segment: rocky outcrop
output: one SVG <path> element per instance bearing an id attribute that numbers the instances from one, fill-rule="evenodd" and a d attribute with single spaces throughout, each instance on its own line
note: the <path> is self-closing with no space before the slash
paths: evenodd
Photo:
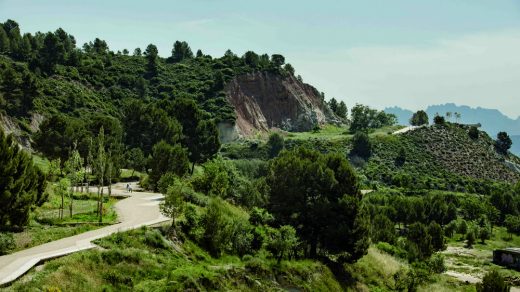
<path id="1" fill-rule="evenodd" d="M 324 102 L 319 92 L 313 87 L 298 80 L 291 76 L 286 77 L 270 72 L 256 72 L 238 76 L 226 85 L 226 92 L 229 102 L 234 106 L 236 113 L 236 131 L 243 136 L 248 136 L 261 131 L 267 131 L 272 128 L 278 128 L 288 131 L 310 131 L 317 125 L 328 123 L 337 123 L 338 119 Z"/>

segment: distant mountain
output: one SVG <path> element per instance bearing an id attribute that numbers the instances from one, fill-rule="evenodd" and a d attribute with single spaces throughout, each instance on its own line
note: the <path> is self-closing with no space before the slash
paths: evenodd
<path id="1" fill-rule="evenodd" d="M 479 123 L 482 125 L 481 129 L 487 132 L 493 139 L 499 131 L 506 131 L 513 138 L 513 147 L 511 151 L 520 156 L 520 117 L 513 119 L 505 115 L 496 109 L 490 109 L 478 107 L 474 108 L 465 105 L 459 106 L 453 103 L 448 103 L 441 105 L 433 105 L 428 107 L 426 111 L 432 121 L 436 113 L 444 115 L 448 112 L 457 112 L 461 114 L 460 123 L 469 124 L 474 124 Z M 409 120 L 413 113 L 412 111 L 398 107 L 385 108 L 385 112 L 394 114 L 397 116 L 399 124 L 405 125 L 409 125 Z M 451 117 L 451 121 L 456 121 L 455 117 Z"/>

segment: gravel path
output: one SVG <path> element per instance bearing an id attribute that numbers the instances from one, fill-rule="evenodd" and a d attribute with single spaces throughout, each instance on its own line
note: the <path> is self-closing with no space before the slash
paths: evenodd
<path id="1" fill-rule="evenodd" d="M 51 242 L 24 250 L 8 255 L 0 257 L 0 286 L 15 280 L 41 261 L 92 248 L 95 246 L 92 241 L 112 234 L 118 232 L 134 229 L 146 225 L 152 225 L 170 220 L 161 214 L 159 208 L 160 201 L 163 197 L 161 194 L 135 191 L 130 194 L 125 191 L 126 183 L 119 183 L 112 186 L 112 195 L 119 195 L 130 196 L 121 200 L 114 205 L 116 209 L 120 223 Z"/>

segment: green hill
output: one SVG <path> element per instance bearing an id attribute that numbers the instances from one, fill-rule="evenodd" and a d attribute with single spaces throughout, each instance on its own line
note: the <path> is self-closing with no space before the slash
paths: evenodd
<path id="1" fill-rule="evenodd" d="M 435 188 L 473 192 L 481 186 L 483 181 L 490 181 L 510 183 L 516 183 L 520 178 L 520 173 L 511 166 L 520 163 L 520 159 L 511 153 L 506 157 L 497 153 L 494 146 L 494 142 L 485 132 L 481 131 L 477 139 L 472 139 L 468 133 L 470 127 L 462 125 L 449 123 L 444 125 L 437 125 L 416 129 L 402 134 L 383 136 L 374 136 L 373 141 L 374 148 L 372 157 L 368 161 L 365 172 L 370 179 L 381 181 L 393 185 L 414 185 L 418 188 Z M 404 163 L 399 163 L 398 158 L 404 152 Z"/>

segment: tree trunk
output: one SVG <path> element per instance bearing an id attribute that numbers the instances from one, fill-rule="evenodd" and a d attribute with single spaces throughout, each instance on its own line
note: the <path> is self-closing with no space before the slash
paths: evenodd
<path id="1" fill-rule="evenodd" d="M 103 209 L 103 179 L 101 179 L 100 184 L 101 188 L 100 197 L 99 214 L 99 223 L 102 223 Z"/>
<path id="2" fill-rule="evenodd" d="M 194 163 L 193 161 L 191 169 L 191 174 L 195 173 L 194 172 L 195 161 Z"/>
<path id="3" fill-rule="evenodd" d="M 70 216 L 72 219 L 73 213 L 73 200 L 74 190 L 74 186 L 71 186 L 70 200 L 69 205 L 69 210 Z"/>
<path id="4" fill-rule="evenodd" d="M 60 213 L 59 212 L 60 219 L 63 219 L 64 205 L 64 195 L 62 192 L 61 196 L 61 200 Z"/>

